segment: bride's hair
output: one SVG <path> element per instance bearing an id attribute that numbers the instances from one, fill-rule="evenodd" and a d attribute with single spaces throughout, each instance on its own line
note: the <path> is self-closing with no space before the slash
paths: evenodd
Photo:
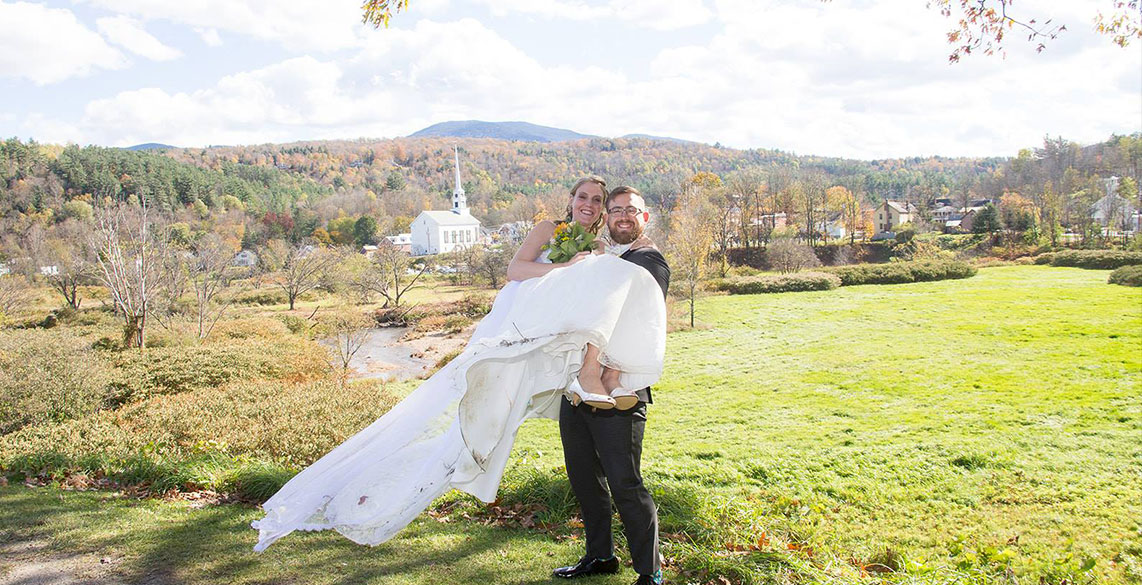
<path id="1" fill-rule="evenodd" d="M 605 182 L 600 176 L 591 175 L 580 179 L 574 184 L 570 190 L 570 195 L 573 200 L 578 189 L 585 184 L 590 183 L 595 183 L 601 188 L 604 195 L 604 202 L 609 194 Z M 604 222 L 605 208 L 603 213 L 598 214 L 594 222 L 586 228 L 586 231 L 597 235 Z M 565 222 L 569 222 L 573 221 L 572 203 L 569 200 L 566 210 L 566 215 Z"/>

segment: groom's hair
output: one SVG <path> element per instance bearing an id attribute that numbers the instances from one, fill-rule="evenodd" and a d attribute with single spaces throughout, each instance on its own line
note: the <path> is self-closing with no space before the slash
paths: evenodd
<path id="1" fill-rule="evenodd" d="M 612 199 L 622 194 L 637 195 L 645 201 L 645 199 L 637 189 L 631 186 L 622 185 L 614 188 L 607 196 L 604 203 L 604 207 L 608 209 Z"/>

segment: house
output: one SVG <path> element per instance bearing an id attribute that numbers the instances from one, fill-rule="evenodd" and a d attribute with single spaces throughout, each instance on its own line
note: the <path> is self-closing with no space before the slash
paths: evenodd
<path id="1" fill-rule="evenodd" d="M 490 231 L 489 236 L 496 241 L 509 241 L 517 243 L 521 242 L 529 232 L 532 226 L 531 222 L 521 220 L 515 222 L 505 223 Z"/>
<path id="2" fill-rule="evenodd" d="M 5 276 L 10 275 L 11 271 L 7 264 L 3 263 L 0 263 L 0 276 Z"/>
<path id="3" fill-rule="evenodd" d="M 897 227 L 905 223 L 913 222 L 915 210 L 915 206 L 907 202 L 900 202 L 889 200 L 885 200 L 876 210 L 876 227 L 878 232 L 887 233 L 895 231 Z"/>
<path id="4" fill-rule="evenodd" d="M 932 220 L 935 222 L 945 223 L 949 221 L 961 219 L 962 218 L 962 214 L 959 209 L 950 205 L 942 205 L 935 208 L 931 211 Z"/>
<path id="5" fill-rule="evenodd" d="M 1129 230 L 1133 229 L 1131 225 L 1136 209 L 1130 201 L 1113 193 L 1109 193 L 1091 205 L 1090 215 L 1093 220 L 1102 226 L 1108 228 Z"/>
<path id="6" fill-rule="evenodd" d="M 359 253 L 370 259 L 375 255 L 379 247 L 375 245 L 363 245 L 359 251 Z"/>
<path id="7" fill-rule="evenodd" d="M 444 253 L 476 244 L 480 238 L 480 222 L 471 215 L 467 206 L 465 193 L 462 186 L 458 161 L 458 148 L 454 152 L 455 160 L 455 186 L 452 198 L 452 208 L 447 211 L 427 210 L 420 213 L 410 226 L 411 250 L 414 256 L 428 255 Z"/>
<path id="8" fill-rule="evenodd" d="M 411 233 L 402 233 L 392 236 L 386 236 L 385 238 L 389 243 L 399 251 L 411 254 L 412 248 L 412 242 Z"/>
<path id="9" fill-rule="evenodd" d="M 242 267 L 255 267 L 258 261 L 258 257 L 256 253 L 251 250 L 245 249 L 236 253 L 231 262 L 231 265 Z"/>
<path id="10" fill-rule="evenodd" d="M 55 276 L 59 275 L 59 267 L 56 265 L 47 265 L 45 266 L 39 266 L 39 271 L 41 275 L 46 276 Z"/>

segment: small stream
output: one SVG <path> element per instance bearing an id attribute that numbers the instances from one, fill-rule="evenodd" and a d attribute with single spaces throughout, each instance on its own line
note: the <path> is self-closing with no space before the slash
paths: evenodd
<path id="1" fill-rule="evenodd" d="M 435 363 L 431 358 L 411 357 L 418 349 L 410 344 L 399 342 L 407 328 L 387 327 L 371 329 L 367 341 L 352 359 L 350 365 L 359 378 L 378 378 L 387 381 L 399 381 L 421 376 L 429 371 Z"/>

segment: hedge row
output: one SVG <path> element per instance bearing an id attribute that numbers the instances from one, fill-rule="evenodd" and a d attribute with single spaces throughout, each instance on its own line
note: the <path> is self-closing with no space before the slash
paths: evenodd
<path id="1" fill-rule="evenodd" d="M 837 288 L 841 283 L 840 278 L 831 274 L 816 272 L 806 272 L 777 275 L 743 277 L 718 281 L 714 285 L 717 290 L 725 291 L 731 294 L 754 294 L 809 291 L 830 290 Z"/>
<path id="2" fill-rule="evenodd" d="M 1142 264 L 1142 251 L 1104 250 L 1065 250 L 1057 252 L 1043 254 L 1035 258 L 1035 264 L 1092 269 L 1115 269 L 1125 266 Z"/>
<path id="3" fill-rule="evenodd" d="M 1114 270 L 1110 275 L 1107 283 L 1138 287 L 1142 285 L 1142 264 L 1135 264 L 1133 265 L 1124 266 Z"/>
<path id="4" fill-rule="evenodd" d="M 958 261 L 915 261 L 913 262 L 895 262 L 884 264 L 870 264 L 839 267 L 827 269 L 828 272 L 839 277 L 843 286 L 870 284 L 896 284 L 966 278 L 973 276 L 977 273 L 977 269 L 966 262 Z"/>
<path id="5" fill-rule="evenodd" d="M 848 286 L 866 284 L 895 284 L 965 278 L 974 276 L 978 269 L 962 261 L 930 260 L 929 261 L 897 262 L 882 264 L 868 264 L 826 268 L 822 271 L 780 275 L 736 277 L 715 281 L 712 285 L 714 289 L 735 294 L 752 294 L 820 290 L 830 290 L 840 286 Z"/>

